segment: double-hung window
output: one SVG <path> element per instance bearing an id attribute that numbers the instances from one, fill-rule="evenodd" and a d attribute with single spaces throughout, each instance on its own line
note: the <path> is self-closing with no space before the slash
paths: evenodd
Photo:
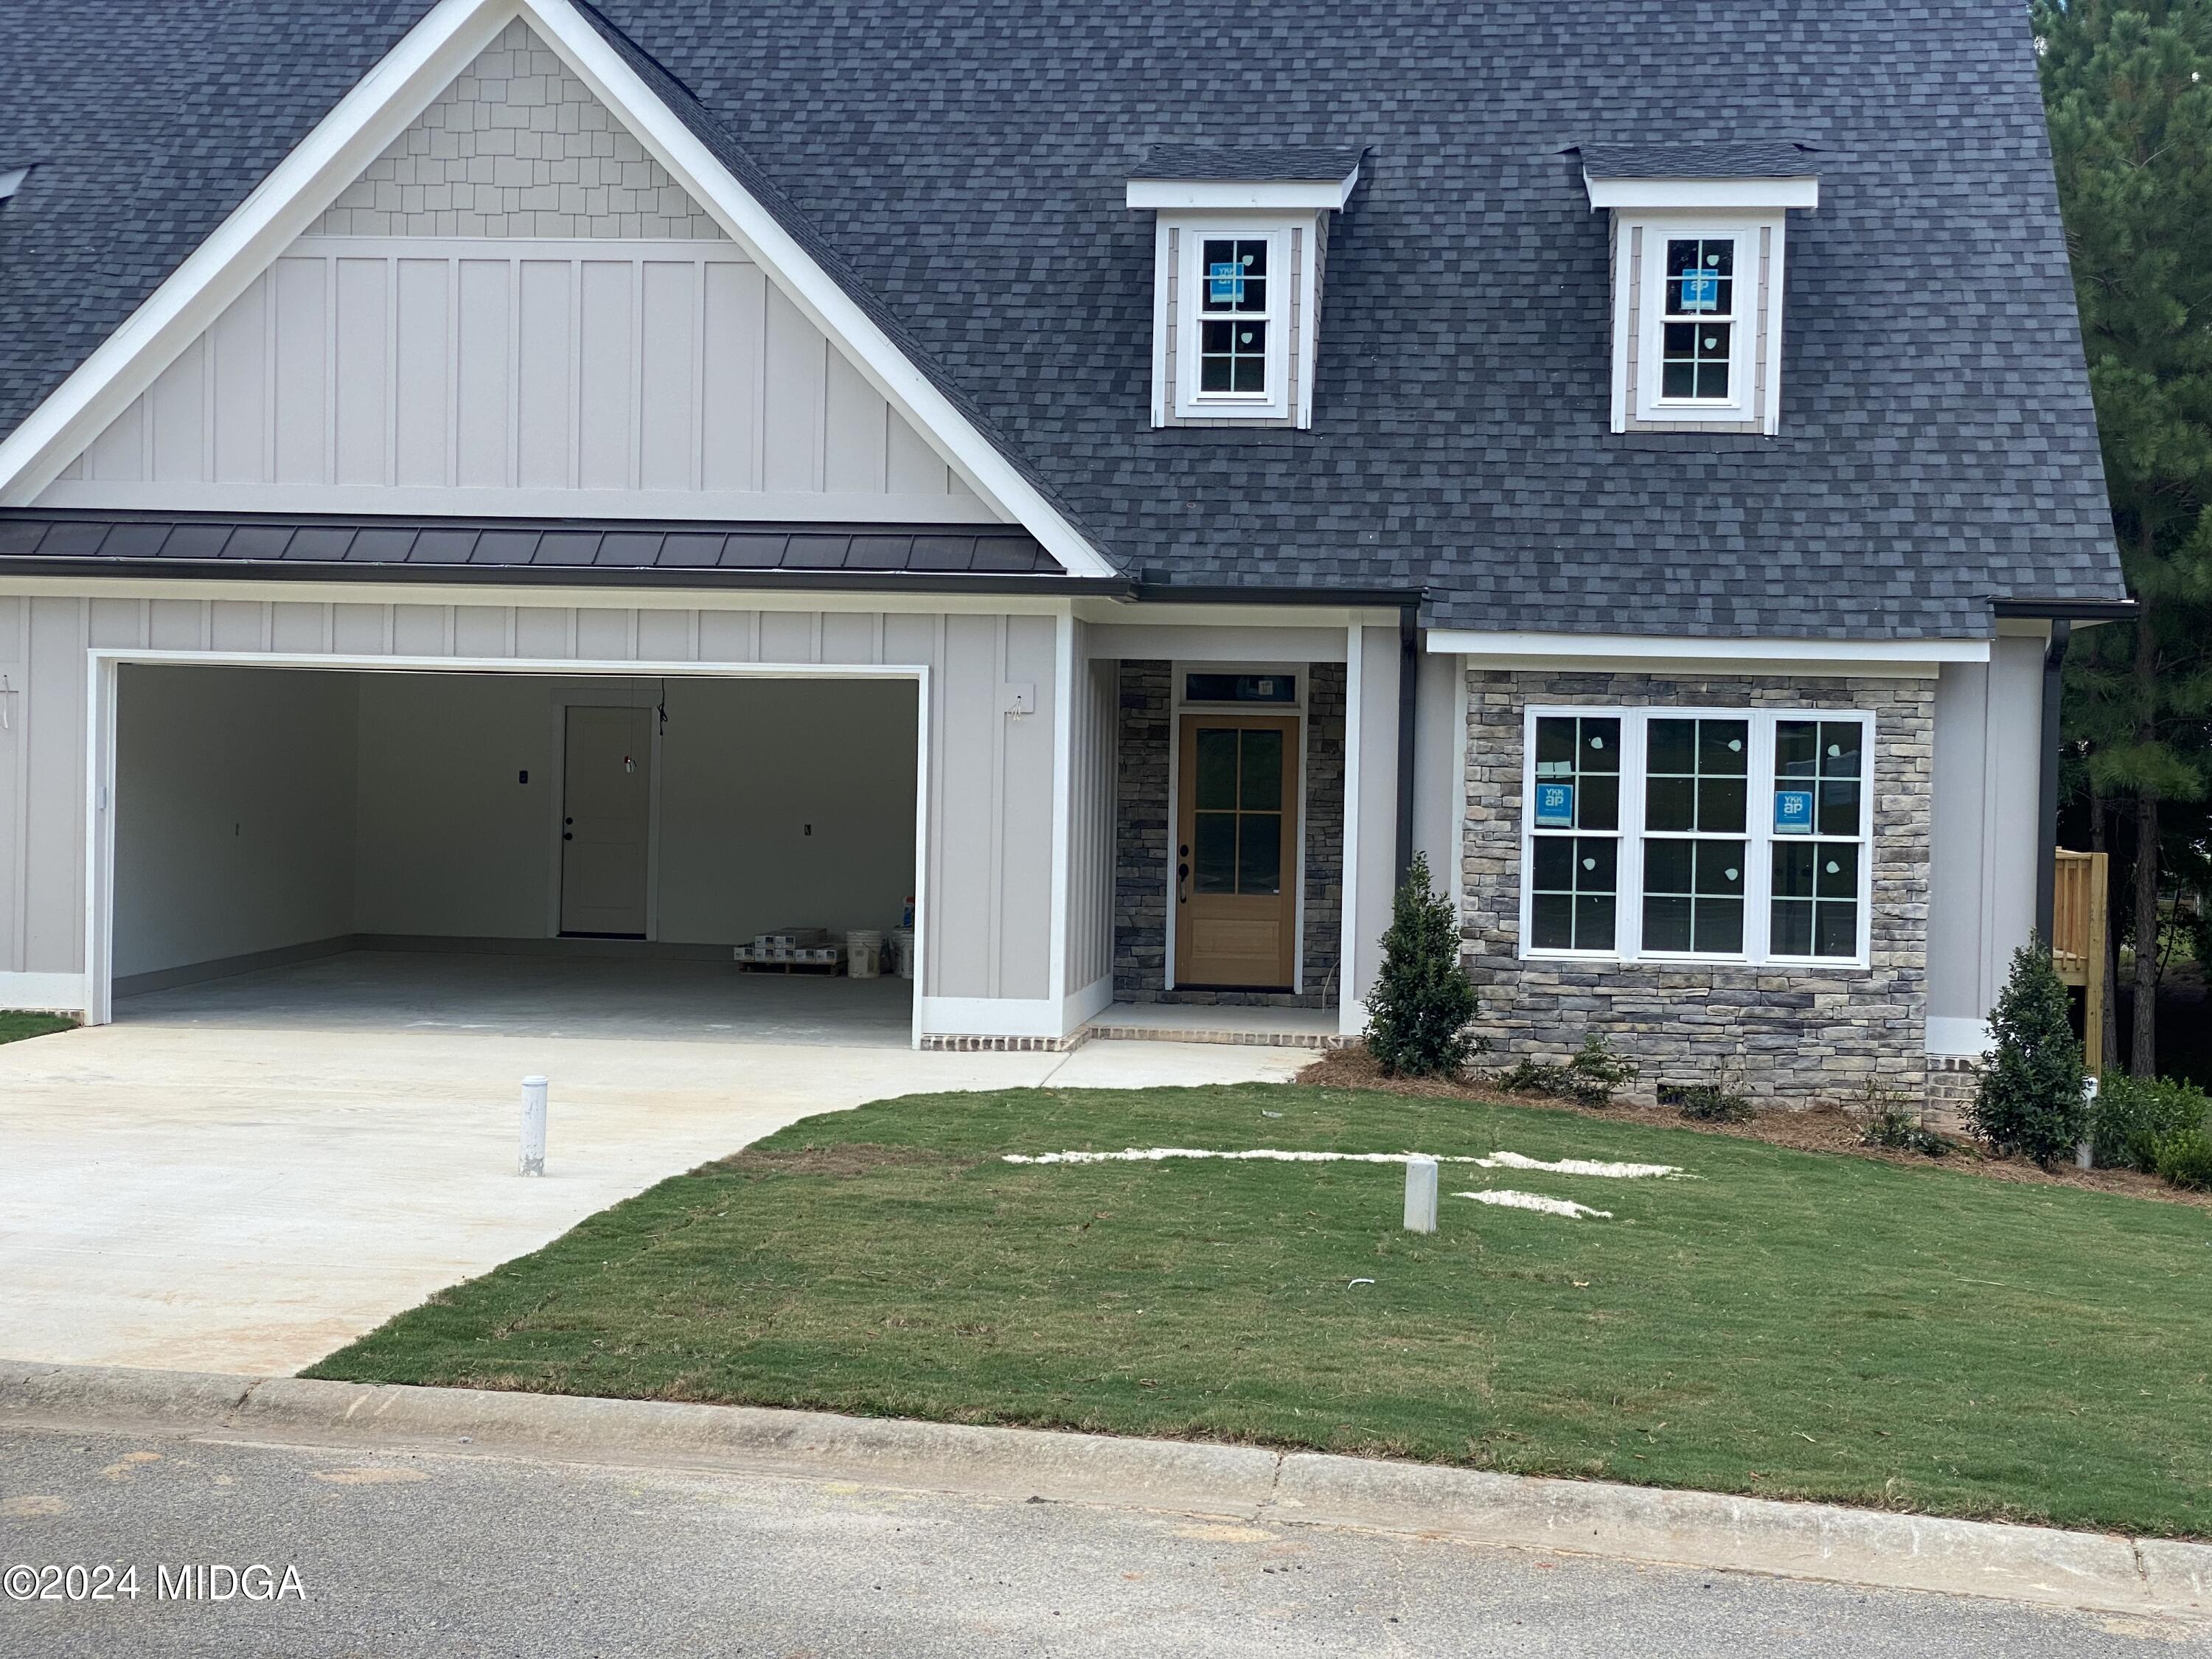
<path id="1" fill-rule="evenodd" d="M 1867 957 L 1870 884 L 1872 717 L 1858 712 L 1577 708 L 1530 710 L 1524 802 L 1523 954 L 1863 965 Z"/>
<path id="2" fill-rule="evenodd" d="M 1188 225 L 1178 229 L 1182 262 L 1177 325 L 1182 413 L 1194 417 L 1277 418 L 1288 416 L 1292 287 L 1290 234 L 1270 228 L 1228 224 L 1215 227 Z"/>

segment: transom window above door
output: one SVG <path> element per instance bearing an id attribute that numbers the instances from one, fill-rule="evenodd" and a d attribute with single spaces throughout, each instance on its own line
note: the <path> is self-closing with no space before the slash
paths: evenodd
<path id="1" fill-rule="evenodd" d="M 1865 769 L 1872 744 L 1872 717 L 1856 711 L 1808 712 L 1540 709 L 1529 713 L 1524 828 L 1522 952 L 1641 958 L 1679 957 L 1863 965 L 1869 952 L 1872 810 Z"/>

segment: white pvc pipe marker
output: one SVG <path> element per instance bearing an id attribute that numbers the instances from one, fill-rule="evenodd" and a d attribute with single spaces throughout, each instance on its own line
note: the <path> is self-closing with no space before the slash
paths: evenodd
<path id="1" fill-rule="evenodd" d="M 523 1079 L 520 1138 L 520 1174 L 526 1176 L 544 1175 L 547 1132 L 549 1079 L 539 1074 Z"/>
<path id="2" fill-rule="evenodd" d="M 1426 1233 L 1437 1231 L 1438 1194 L 1438 1166 L 1435 1158 L 1414 1153 L 1407 1161 L 1404 1210 L 1405 1230 Z"/>

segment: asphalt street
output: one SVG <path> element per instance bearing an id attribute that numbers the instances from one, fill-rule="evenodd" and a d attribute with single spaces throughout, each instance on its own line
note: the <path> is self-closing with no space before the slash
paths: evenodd
<path id="1" fill-rule="evenodd" d="M 2118 1655 L 2212 1656 L 2212 1626 L 1607 1562 L 1319 1527 L 1236 1523 L 1054 1503 L 934 1495 L 740 1474 L 623 1469 L 454 1454 L 355 1451 L 15 1428 L 0 1434 L 0 1652 L 9 1656 L 668 1655 L 823 1656 L 1191 1655 L 1710 1656 L 2002 1656 L 2004 1659 L 2092 1659 Z"/>

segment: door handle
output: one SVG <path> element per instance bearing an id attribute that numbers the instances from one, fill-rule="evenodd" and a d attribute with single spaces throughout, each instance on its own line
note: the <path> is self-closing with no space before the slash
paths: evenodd
<path id="1" fill-rule="evenodd" d="M 562 838 L 564 842 L 571 842 L 574 838 L 573 832 L 564 831 Z"/>
<path id="2" fill-rule="evenodd" d="M 1186 863 L 1180 863 L 1177 871 L 1177 890 L 1178 904 L 1187 902 L 1188 896 L 1185 885 L 1189 872 L 1189 866 Z"/>

